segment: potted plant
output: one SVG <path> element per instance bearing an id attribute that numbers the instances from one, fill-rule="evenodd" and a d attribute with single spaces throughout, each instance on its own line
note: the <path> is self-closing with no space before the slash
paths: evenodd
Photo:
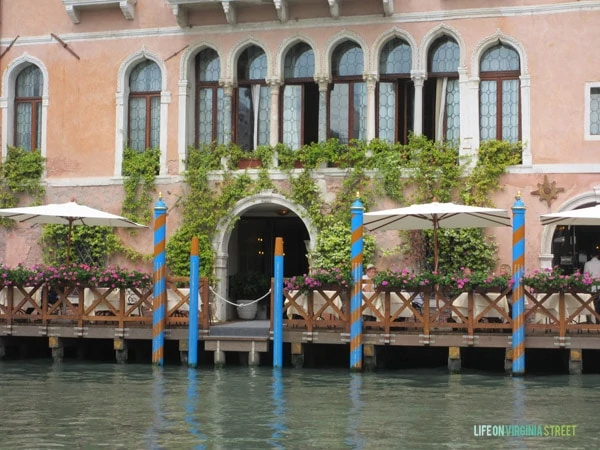
<path id="1" fill-rule="evenodd" d="M 255 318 L 258 309 L 259 303 L 263 306 L 267 304 L 269 300 L 269 296 L 264 295 L 268 293 L 270 286 L 270 281 L 269 277 L 256 271 L 239 272 L 231 276 L 230 281 L 230 290 L 232 297 L 236 299 L 238 305 L 237 309 L 238 315 L 241 319 L 251 320 Z"/>

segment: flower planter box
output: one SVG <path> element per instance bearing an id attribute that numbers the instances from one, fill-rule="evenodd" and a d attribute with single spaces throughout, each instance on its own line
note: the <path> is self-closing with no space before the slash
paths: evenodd
<path id="1" fill-rule="evenodd" d="M 262 163 L 260 159 L 252 158 L 243 158 L 239 160 L 238 161 L 238 168 L 241 169 L 258 168 L 262 166 Z"/>

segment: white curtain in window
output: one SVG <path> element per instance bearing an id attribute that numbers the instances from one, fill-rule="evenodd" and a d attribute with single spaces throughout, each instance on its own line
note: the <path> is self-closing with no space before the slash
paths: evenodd
<path id="1" fill-rule="evenodd" d="M 260 94 L 261 86 L 257 84 L 253 84 L 251 88 L 252 101 L 253 115 L 254 120 L 253 123 L 253 150 L 257 148 L 258 144 L 258 140 L 259 132 L 258 134 L 259 122 L 259 114 Z"/>
<path id="2" fill-rule="evenodd" d="M 446 103 L 446 96 L 448 79 L 447 77 L 437 78 L 436 93 L 436 118 L 435 141 L 444 141 L 444 122 Z"/>

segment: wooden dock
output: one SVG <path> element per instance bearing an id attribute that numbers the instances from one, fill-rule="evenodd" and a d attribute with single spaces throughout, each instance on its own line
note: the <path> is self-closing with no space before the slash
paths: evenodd
<path id="1" fill-rule="evenodd" d="M 62 290 L 56 303 L 49 304 L 46 286 L 4 287 L 0 299 L 0 357 L 4 356 L 8 347 L 17 345 L 24 340 L 49 350 L 55 359 L 63 358 L 65 347 L 97 340 L 112 342 L 116 361 L 123 362 L 128 360 L 128 349 L 132 344 L 150 346 L 152 339 L 152 293 L 123 289 L 94 289 Z M 471 348 L 505 349 L 505 367 L 509 367 L 512 356 L 512 320 L 507 309 L 507 292 L 491 293 L 468 292 L 449 295 L 442 292 L 419 292 L 422 303 L 416 304 L 417 293 L 378 291 L 363 294 L 363 341 L 365 368 L 376 367 L 378 350 L 384 347 L 444 347 L 448 349 L 449 368 L 460 371 L 460 349 Z M 569 351 L 573 373 L 581 369 L 582 350 L 600 349 L 600 315 L 595 311 L 594 304 L 599 294 L 564 293 L 536 294 L 526 292 L 526 349 L 563 349 Z M 344 290 L 318 291 L 306 293 L 285 292 L 283 340 L 290 353 L 287 357 L 294 366 L 302 366 L 306 346 L 333 345 L 349 346 L 349 295 Z M 260 355 L 271 351 L 272 320 L 238 321 L 227 323 L 212 323 L 210 317 L 211 305 L 207 281 L 200 283 L 199 338 L 201 351 L 213 352 L 215 365 L 225 364 L 229 352 L 248 353 L 248 364 L 260 364 Z M 189 289 L 178 287 L 182 280 L 169 278 L 165 341 L 176 342 L 181 362 L 187 360 L 189 311 Z"/>

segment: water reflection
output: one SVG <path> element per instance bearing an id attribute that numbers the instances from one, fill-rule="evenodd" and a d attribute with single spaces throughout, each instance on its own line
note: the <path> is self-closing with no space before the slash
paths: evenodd
<path id="1" fill-rule="evenodd" d="M 466 373 L 450 377 L 445 370 L 408 370 L 391 372 L 352 374 L 345 370 L 298 370 L 232 367 L 220 370 L 201 370 L 173 367 L 151 369 L 143 365 L 63 364 L 57 367 L 47 363 L 0 363 L 0 410 L 2 437 L 0 448 L 132 448 L 137 449 L 180 448 L 190 449 L 305 448 L 349 449 L 394 448 L 426 449 L 439 447 L 469 449 L 544 448 L 600 449 L 600 432 L 597 422 L 597 406 L 600 401 L 600 375 L 527 377 L 516 378 L 478 373 Z M 474 425 L 530 424 L 535 425 L 554 424 L 577 425 L 577 435 L 572 437 L 486 437 L 474 435 Z"/>
<path id="2" fill-rule="evenodd" d="M 165 394 L 164 396 L 165 385 L 164 372 L 162 368 L 158 367 L 152 367 L 153 380 L 152 391 L 152 406 L 153 416 L 146 433 L 146 441 L 150 449 L 160 448 L 160 440 L 162 432 L 166 429 L 166 421 L 164 413 L 164 404 Z"/>
<path id="3" fill-rule="evenodd" d="M 361 394 L 363 385 L 363 379 L 362 374 L 355 373 L 351 373 L 348 388 L 348 394 L 351 406 L 348 415 L 348 424 L 346 434 L 345 442 L 350 448 L 357 449 L 363 448 L 365 444 L 365 440 L 361 433 L 362 410 L 363 406 L 361 398 Z"/>
<path id="4" fill-rule="evenodd" d="M 201 449 L 205 449 L 206 436 L 201 431 L 201 425 L 198 419 L 198 414 L 197 409 L 200 403 L 200 398 L 197 379 L 198 379 L 197 369 L 189 368 L 187 370 L 187 376 L 188 382 L 185 403 L 185 421 L 188 426 L 189 433 L 194 437 L 198 444 L 193 448 Z"/>
<path id="5" fill-rule="evenodd" d="M 284 387 L 282 377 L 282 372 L 280 368 L 274 368 L 272 375 L 272 391 L 273 413 L 273 419 L 271 424 L 272 432 L 270 442 L 273 447 L 278 448 L 285 448 L 285 439 L 288 429 L 286 425 L 286 407 L 284 395 Z"/>

